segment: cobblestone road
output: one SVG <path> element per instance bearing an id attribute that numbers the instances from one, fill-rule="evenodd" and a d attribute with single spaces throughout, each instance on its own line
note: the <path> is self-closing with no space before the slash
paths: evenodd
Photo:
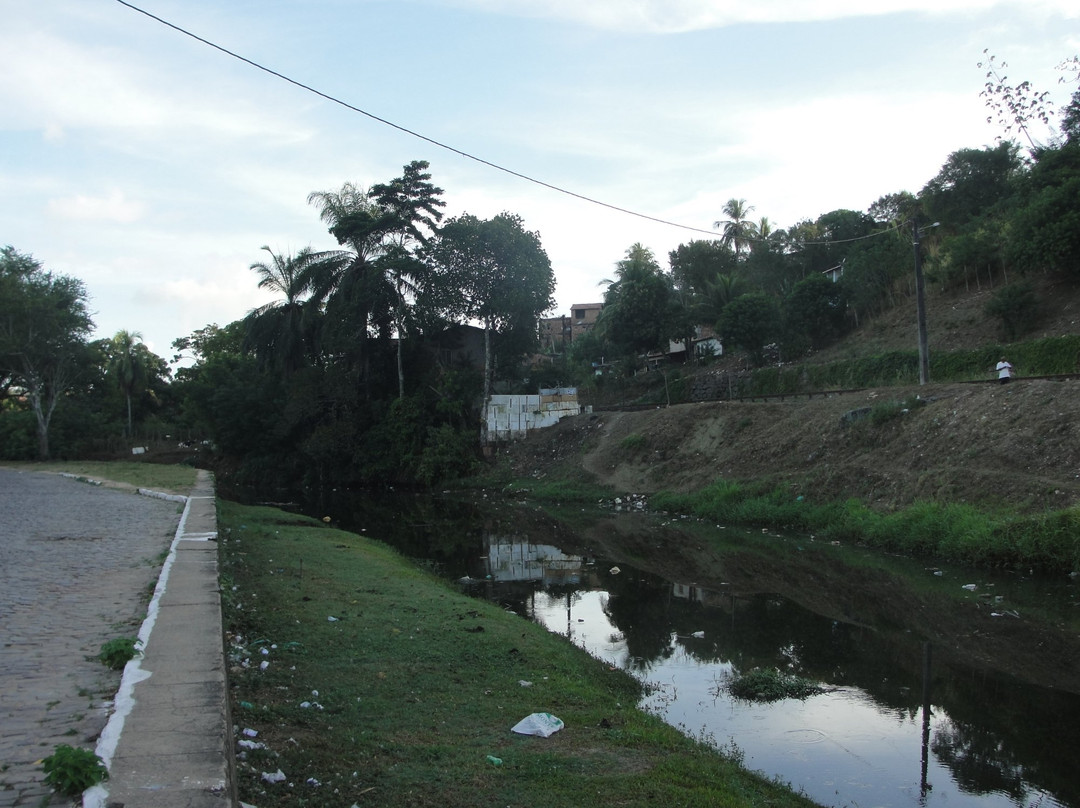
<path id="1" fill-rule="evenodd" d="M 0 469 L 0 808 L 71 804 L 65 799 L 49 793 L 39 762 L 60 742 L 92 750 L 108 716 L 109 705 L 121 677 L 94 659 L 107 639 L 137 634 L 164 556 L 176 532 L 181 508 L 177 503 L 93 485 L 57 475 Z"/>

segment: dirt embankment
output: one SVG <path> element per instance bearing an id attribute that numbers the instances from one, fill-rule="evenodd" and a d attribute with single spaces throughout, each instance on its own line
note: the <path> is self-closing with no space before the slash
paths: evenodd
<path id="1" fill-rule="evenodd" d="M 794 493 L 830 500 L 858 497 L 876 508 L 889 509 L 924 500 L 992 505 L 1007 504 L 1025 511 L 1068 507 L 1080 503 L 1080 380 L 1017 380 L 1009 384 L 954 384 L 870 390 L 841 395 L 768 402 L 715 402 L 687 404 L 636 412 L 600 412 L 568 418 L 509 447 L 499 458 L 516 477 L 588 479 L 623 492 L 693 491 L 722 478 L 737 480 L 764 479 L 789 486 Z"/>

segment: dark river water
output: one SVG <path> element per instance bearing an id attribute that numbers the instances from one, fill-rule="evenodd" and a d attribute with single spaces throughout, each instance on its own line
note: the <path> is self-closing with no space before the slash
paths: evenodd
<path id="1" fill-rule="evenodd" d="M 801 537 L 578 507 L 544 511 L 532 505 L 405 496 L 388 499 L 339 498 L 310 509 L 340 525 L 391 544 L 477 597 L 484 597 L 540 624 L 649 685 L 641 705 L 687 733 L 741 758 L 745 766 L 791 785 L 821 804 L 843 806 L 1080 806 L 1080 589 L 1074 580 L 925 563 Z M 756 668 L 775 669 L 814 680 L 825 689 L 818 695 L 763 704 L 734 699 L 727 690 L 732 677 Z"/>

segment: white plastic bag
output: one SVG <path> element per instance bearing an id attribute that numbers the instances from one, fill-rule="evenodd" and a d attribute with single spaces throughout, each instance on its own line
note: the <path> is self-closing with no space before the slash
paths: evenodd
<path id="1" fill-rule="evenodd" d="M 549 713 L 544 713 L 533 713 L 522 720 L 512 728 L 512 732 L 519 734 L 548 737 L 564 727 L 565 722 Z"/>

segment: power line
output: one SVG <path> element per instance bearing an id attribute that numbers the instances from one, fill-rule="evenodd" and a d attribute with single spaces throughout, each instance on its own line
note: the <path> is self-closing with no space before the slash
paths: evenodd
<path id="1" fill-rule="evenodd" d="M 416 138 L 493 169 L 559 193 L 621 213 L 664 225 L 707 235 L 716 238 L 721 236 L 713 230 L 707 230 L 648 215 L 596 199 L 538 179 L 479 157 L 393 122 L 294 79 L 211 41 L 124 0 L 115 0 L 120 4 L 186 36 L 259 70 L 333 103 Z M 801 247 L 834 245 L 874 238 L 898 230 L 901 224 L 882 231 L 850 239 L 802 242 Z M 751 238 L 747 241 L 768 243 L 768 239 Z"/>
<path id="2" fill-rule="evenodd" d="M 468 159 L 526 181 L 604 208 L 669 226 L 714 236 L 715 232 L 670 221 L 617 206 L 532 177 L 484 159 L 388 120 L 303 83 L 230 50 L 149 12 L 124 0 L 115 0 L 120 4 L 180 33 L 264 72 L 324 99 L 404 133 Z"/>

